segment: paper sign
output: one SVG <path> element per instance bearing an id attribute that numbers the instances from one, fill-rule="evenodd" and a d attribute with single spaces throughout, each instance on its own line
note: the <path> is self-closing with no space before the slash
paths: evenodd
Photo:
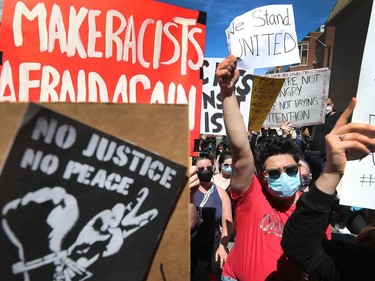
<path id="1" fill-rule="evenodd" d="M 3 280 L 59 280 L 63 281 L 74 280 L 100 281 L 145 280 L 154 254 L 169 219 L 187 180 L 185 167 L 128 142 L 102 132 L 70 118 L 35 104 L 31 104 L 16 136 L 0 175 L 0 208 L 2 216 L 2 223 L 0 227 L 0 242 L 2 249 L 0 253 L 0 275 Z"/>
<path id="2" fill-rule="evenodd" d="M 252 91 L 251 99 L 250 114 L 248 127 L 249 131 L 255 131 L 260 130 L 271 109 L 274 104 L 276 99 L 285 80 L 284 78 L 273 78 L 257 76 L 254 76 Z"/>
<path id="3" fill-rule="evenodd" d="M 249 69 L 268 67 L 298 63 L 300 62 L 298 43 L 295 27 L 294 14 L 292 5 L 269 5 L 254 9 L 234 19 L 226 30 L 226 34 L 229 52 L 238 58 L 238 68 Z"/>
<path id="4" fill-rule="evenodd" d="M 359 160 L 348 161 L 346 165 L 344 175 L 337 189 L 340 197 L 340 204 L 344 205 L 375 209 L 375 148 L 371 147 L 371 153 L 365 157 Z M 375 47 L 375 2 L 373 2 L 372 11 L 369 24 L 362 62 L 357 93 L 357 104 L 354 111 L 352 119 L 353 122 L 360 122 L 375 125 L 375 99 L 374 95 L 375 83 L 375 71 L 374 67 L 375 55 L 373 51 Z"/>
<path id="5" fill-rule="evenodd" d="M 225 59 L 223 58 L 205 58 L 203 66 L 203 91 L 202 98 L 201 121 L 201 134 L 226 135 L 226 132 L 223 119 L 222 104 L 220 93 L 220 87 L 217 80 L 216 81 L 215 73 L 217 65 Z M 250 107 L 251 89 L 253 76 L 251 71 L 239 69 L 240 75 L 239 79 L 235 87 L 235 91 L 242 116 L 244 120 L 244 124 L 248 124 Z"/>
<path id="6" fill-rule="evenodd" d="M 329 68 L 324 68 L 320 69 L 314 69 L 301 71 L 281 73 L 268 75 L 264 75 L 264 77 L 281 78 L 285 78 L 285 81 L 275 102 L 263 125 L 270 127 L 280 127 L 283 122 L 289 121 L 293 126 L 298 127 L 306 126 L 324 123 L 326 110 L 326 101 L 328 97 L 330 76 L 331 72 Z"/>
<path id="7" fill-rule="evenodd" d="M 3 63 L 0 76 L 0 102 L 95 102 L 159 104 L 189 104 L 189 122 L 192 139 L 199 137 L 199 133 L 202 83 L 199 76 L 204 57 L 206 13 L 186 9 L 156 1 L 145 0 L 141 1 L 100 1 L 46 0 L 42 2 L 34 0 L 5 0 L 4 9 L 0 32 L 0 38 L 7 38 L 0 41 L 0 51 L 3 51 Z"/>

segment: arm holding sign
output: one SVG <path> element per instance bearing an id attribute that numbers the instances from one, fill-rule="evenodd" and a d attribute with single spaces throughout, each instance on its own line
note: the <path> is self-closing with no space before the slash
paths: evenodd
<path id="1" fill-rule="evenodd" d="M 337 239 L 323 241 L 331 210 L 331 206 L 335 198 L 336 188 L 343 176 L 346 164 L 348 159 L 359 159 L 371 152 L 369 148 L 375 147 L 375 127 L 371 125 L 362 123 L 347 123 L 356 105 L 356 99 L 353 98 L 349 106 L 338 120 L 332 131 L 326 136 L 327 164 L 321 175 L 312 186 L 310 190 L 302 195 L 298 201 L 296 210 L 286 222 L 283 233 L 282 246 L 287 256 L 312 277 L 321 280 L 364 280 L 366 275 L 373 274 L 373 261 L 375 257 L 375 249 L 358 245 L 353 245 Z"/>
<path id="2" fill-rule="evenodd" d="M 239 70 L 236 68 L 237 60 L 233 55 L 229 55 L 224 61 L 219 64 L 216 71 L 216 75 L 218 79 L 221 90 L 222 103 L 223 107 L 223 117 L 226 130 L 231 146 L 233 170 L 231 177 L 231 182 L 230 186 L 232 191 L 238 194 L 240 194 L 246 191 L 252 183 L 254 175 L 254 159 L 248 140 L 247 131 L 240 111 L 235 93 L 235 85 L 239 77 Z"/>

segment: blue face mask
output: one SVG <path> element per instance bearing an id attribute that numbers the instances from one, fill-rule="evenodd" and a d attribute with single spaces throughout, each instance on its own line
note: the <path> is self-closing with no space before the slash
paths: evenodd
<path id="1" fill-rule="evenodd" d="M 228 166 L 227 168 L 223 167 L 222 170 L 227 174 L 232 174 L 232 166 Z"/>
<path id="2" fill-rule="evenodd" d="M 281 173 L 281 174 L 279 178 L 275 179 L 269 178 L 271 177 L 266 177 L 268 183 L 268 187 L 276 194 L 280 197 L 284 198 L 286 197 L 290 197 L 295 194 L 295 193 L 298 189 L 300 185 L 300 180 L 299 171 L 296 175 L 292 176 L 289 176 L 286 172 Z"/>

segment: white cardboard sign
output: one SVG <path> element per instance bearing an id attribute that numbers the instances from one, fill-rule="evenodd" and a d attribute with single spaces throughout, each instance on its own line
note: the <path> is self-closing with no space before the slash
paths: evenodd
<path id="1" fill-rule="evenodd" d="M 371 209 L 375 209 L 375 149 L 373 146 L 372 152 L 367 156 L 359 160 L 348 161 L 344 175 L 337 189 L 340 197 L 340 204 L 345 205 L 367 208 Z M 352 122 L 361 122 L 371 124 L 375 126 L 375 67 L 375 54 L 373 50 L 375 50 L 375 2 L 373 2 L 372 13 L 370 19 L 366 41 L 363 55 L 357 94 L 357 104 L 353 115 Z"/>
<path id="2" fill-rule="evenodd" d="M 251 10 L 242 15 L 238 16 L 234 19 L 226 30 L 227 43 L 230 53 L 238 58 L 238 68 L 250 69 L 292 64 L 300 62 L 298 43 L 295 27 L 294 14 L 292 5 L 268 5 Z"/>
<path id="3" fill-rule="evenodd" d="M 267 75 L 263 76 L 275 78 L 285 78 L 285 81 L 281 90 L 274 104 L 263 125 L 267 127 L 280 127 L 283 122 L 289 121 L 296 127 L 306 126 L 324 123 L 326 110 L 326 101 L 328 97 L 330 76 L 331 72 L 329 68 L 320 68 L 301 71 L 289 72 Z"/>

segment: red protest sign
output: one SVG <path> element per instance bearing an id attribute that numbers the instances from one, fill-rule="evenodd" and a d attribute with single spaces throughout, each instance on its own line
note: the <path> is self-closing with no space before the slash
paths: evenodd
<path id="1" fill-rule="evenodd" d="M 0 102 L 91 102 L 163 104 L 189 104 L 191 139 L 199 137 L 199 130 L 202 82 L 199 73 L 204 57 L 205 29 L 205 14 L 198 11 L 190 10 L 150 0 L 136 1 L 49 1 L 40 2 L 33 0 L 15 1 L 5 0 L 0 34 L 0 49 L 3 53 L 3 61 L 0 78 Z"/>

